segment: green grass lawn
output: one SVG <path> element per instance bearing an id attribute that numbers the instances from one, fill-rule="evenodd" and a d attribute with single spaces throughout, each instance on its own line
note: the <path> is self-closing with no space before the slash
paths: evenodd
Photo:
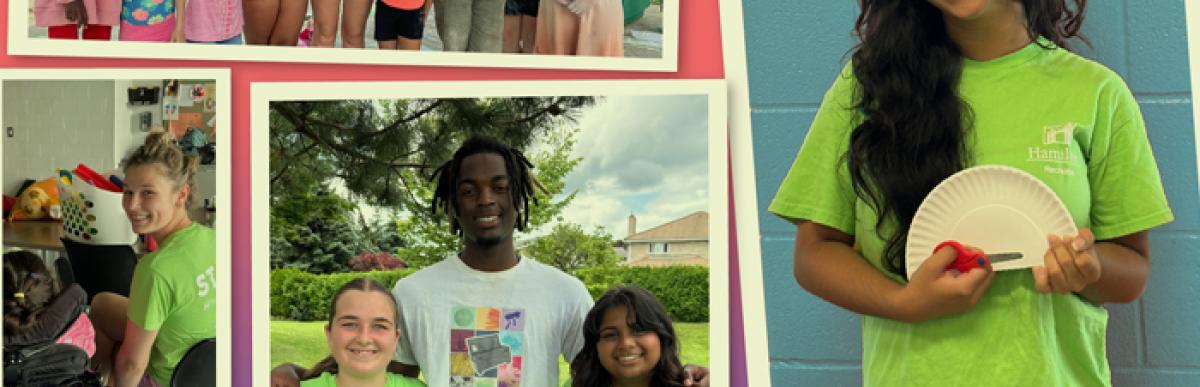
<path id="1" fill-rule="evenodd" d="M 272 368 L 283 363 L 295 363 L 308 368 L 329 354 L 323 329 L 325 322 L 303 322 L 280 320 L 272 320 L 270 327 L 271 336 L 270 361 Z M 682 345 L 681 352 L 681 359 L 684 364 L 695 364 L 709 366 L 709 323 L 675 323 L 676 332 Z M 559 358 L 560 381 L 565 381 L 569 374 L 569 365 Z"/>

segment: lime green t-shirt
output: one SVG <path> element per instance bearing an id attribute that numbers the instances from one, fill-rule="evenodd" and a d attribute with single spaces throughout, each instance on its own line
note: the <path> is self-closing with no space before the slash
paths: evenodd
<path id="1" fill-rule="evenodd" d="M 386 387 L 426 387 L 425 383 L 417 379 L 391 373 L 387 373 L 387 378 Z M 311 379 L 305 380 L 300 383 L 301 387 L 336 387 L 336 375 L 327 372 Z"/>
<path id="2" fill-rule="evenodd" d="M 973 112 L 974 124 L 967 139 L 972 165 L 1003 165 L 1018 168 L 1041 179 L 1063 200 L 1078 228 L 1090 227 L 1098 240 L 1113 239 L 1172 221 L 1138 104 L 1119 76 L 1103 66 L 1065 50 L 1032 44 L 1018 51 L 984 63 L 965 59 L 959 92 Z M 1110 386 L 1110 373 L 1105 354 L 1106 310 L 1074 295 L 1037 293 L 1030 270 L 999 271 L 984 298 L 969 312 L 915 324 L 870 316 L 863 317 L 863 372 L 865 385 L 1004 386 Z M 862 119 L 853 108 L 856 82 L 848 65 L 827 93 L 798 154 L 768 210 L 791 221 L 806 219 L 854 235 L 859 254 L 897 283 L 905 280 L 888 272 L 880 262 L 886 239 L 874 230 L 878 214 L 854 194 L 844 157 L 851 132 Z M 884 234 L 897 230 L 894 221 L 884 226 Z"/>
<path id="3" fill-rule="evenodd" d="M 164 386 L 168 385 L 176 365 L 193 345 L 204 339 L 216 337 L 216 307 L 215 268 L 216 252 L 215 231 L 195 222 L 162 240 L 158 250 L 142 258 L 136 265 L 132 279 L 127 317 L 142 329 L 157 332 L 151 352 L 147 371 L 155 381 Z"/>

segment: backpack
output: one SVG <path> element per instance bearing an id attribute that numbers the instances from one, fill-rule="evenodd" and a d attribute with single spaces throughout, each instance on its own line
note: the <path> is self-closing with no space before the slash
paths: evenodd
<path id="1" fill-rule="evenodd" d="M 67 330 L 84 311 L 84 302 L 87 294 L 76 284 L 72 284 L 47 305 L 36 322 L 22 333 L 5 337 L 3 345 L 4 366 L 3 377 L 4 386 L 99 386 L 99 380 L 93 375 L 85 372 L 88 361 L 87 353 L 76 345 L 56 343 L 57 339 Z"/>

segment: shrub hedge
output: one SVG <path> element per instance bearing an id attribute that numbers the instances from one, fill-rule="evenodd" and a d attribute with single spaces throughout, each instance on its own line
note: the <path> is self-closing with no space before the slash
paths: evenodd
<path id="1" fill-rule="evenodd" d="M 708 302 L 709 296 L 708 268 L 700 266 L 634 267 L 620 266 L 577 270 L 576 275 L 586 286 L 593 299 L 597 299 L 612 286 L 626 284 L 635 284 L 652 292 L 666 308 L 676 322 L 707 322 L 709 318 Z M 312 274 L 294 269 L 285 268 L 271 270 L 270 299 L 271 315 L 280 318 L 303 321 L 322 321 L 326 319 L 330 302 L 335 291 L 343 284 L 356 277 L 365 276 L 375 279 L 391 289 L 399 279 L 416 271 L 415 269 L 327 274 Z"/>
<path id="2" fill-rule="evenodd" d="M 323 321 L 327 319 L 329 305 L 336 290 L 352 279 L 365 276 L 379 281 L 390 289 L 401 278 L 416 271 L 411 269 L 387 271 L 356 272 L 328 274 L 313 274 L 289 268 L 271 270 L 270 291 L 270 298 L 271 315 L 287 319 L 303 321 Z"/>
<path id="3" fill-rule="evenodd" d="M 655 267 L 631 267 L 625 266 L 581 269 L 575 273 L 584 283 L 593 299 L 597 299 L 614 285 L 634 284 L 646 289 L 657 297 L 667 310 L 674 321 L 687 322 L 709 322 L 709 269 L 704 266 L 692 266 L 675 265 Z"/>

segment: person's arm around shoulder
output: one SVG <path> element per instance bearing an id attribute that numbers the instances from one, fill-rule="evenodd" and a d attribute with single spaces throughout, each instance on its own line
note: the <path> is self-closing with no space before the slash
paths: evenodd
<path id="1" fill-rule="evenodd" d="M 397 302 L 396 306 L 399 313 L 399 318 L 395 323 L 400 333 L 397 344 L 396 352 L 393 356 L 393 360 L 388 364 L 387 371 L 391 373 L 413 378 L 417 378 L 420 374 L 421 370 L 416 360 L 417 356 L 413 352 L 414 346 L 412 334 L 408 328 L 406 316 L 413 313 L 421 313 L 411 309 L 407 309 L 403 300 L 418 296 L 410 294 L 415 288 L 409 284 L 416 278 L 415 274 L 399 280 L 393 287 L 392 291 L 393 297 Z"/>
<path id="2" fill-rule="evenodd" d="M 389 387 L 428 387 L 425 382 L 418 379 L 414 376 L 409 376 L 388 372 L 392 374 L 389 378 Z"/>
<path id="3" fill-rule="evenodd" d="M 114 385 L 118 387 L 136 387 L 145 374 L 152 348 L 158 332 L 157 330 L 151 331 L 144 330 L 131 321 L 127 320 L 124 338 L 115 360 L 114 379 Z"/>
<path id="4" fill-rule="evenodd" d="M 417 378 L 420 373 L 420 366 L 405 364 L 394 360 L 389 363 L 387 368 L 387 372 L 405 376 L 411 378 Z"/>
<path id="5" fill-rule="evenodd" d="M 800 286 L 811 293 L 841 307 L 856 313 L 914 323 L 921 322 L 943 316 L 965 312 L 973 308 L 984 295 L 994 276 L 991 266 L 965 273 L 948 272 L 944 270 L 957 255 L 952 248 L 944 248 L 931 255 L 916 271 L 908 284 L 902 284 L 892 280 L 867 262 L 853 247 L 853 237 L 842 231 L 809 221 L 801 221 L 798 225 L 794 258 L 794 276 Z"/>

